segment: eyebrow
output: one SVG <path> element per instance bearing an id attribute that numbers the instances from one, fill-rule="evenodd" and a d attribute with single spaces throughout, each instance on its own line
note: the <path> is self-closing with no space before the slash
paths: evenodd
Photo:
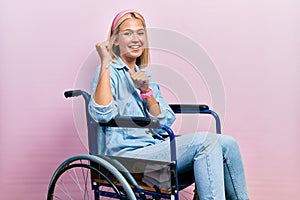
<path id="1" fill-rule="evenodd" d="M 143 30 L 144 32 L 145 28 L 141 28 L 136 30 L 131 29 L 127 28 L 129 29 L 120 30 L 121 32 L 126 31 L 139 31 Z"/>

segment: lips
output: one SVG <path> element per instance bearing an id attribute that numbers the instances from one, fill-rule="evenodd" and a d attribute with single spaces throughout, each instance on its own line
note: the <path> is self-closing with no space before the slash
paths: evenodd
<path id="1" fill-rule="evenodd" d="M 128 46 L 130 49 L 138 49 L 142 46 L 140 45 L 132 45 Z"/>

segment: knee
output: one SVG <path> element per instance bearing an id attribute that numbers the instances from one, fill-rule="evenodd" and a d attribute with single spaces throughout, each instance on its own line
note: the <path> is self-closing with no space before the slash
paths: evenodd
<path id="1" fill-rule="evenodd" d="M 238 145 L 236 140 L 232 136 L 226 135 L 221 135 L 220 138 L 220 142 L 221 146 L 227 148 L 225 147 L 232 148 L 238 148 Z"/>

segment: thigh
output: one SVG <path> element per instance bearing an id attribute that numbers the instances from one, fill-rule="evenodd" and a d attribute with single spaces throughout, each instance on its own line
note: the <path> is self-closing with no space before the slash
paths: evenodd
<path id="1" fill-rule="evenodd" d="M 194 166 L 193 166 L 196 155 L 198 155 L 208 151 L 218 139 L 218 135 L 214 133 L 202 132 L 196 132 L 194 133 L 186 134 L 175 138 L 176 142 L 177 166 L 178 179 L 179 185 L 179 189 L 184 188 L 194 182 Z M 171 160 L 170 149 L 170 142 L 171 141 L 167 140 L 157 144 L 151 145 L 146 147 L 122 154 L 122 156 L 129 157 L 137 158 L 154 160 L 165 161 L 169 162 Z"/>
<path id="2" fill-rule="evenodd" d="M 193 133 L 187 134 L 181 136 L 175 137 L 176 143 L 177 167 L 178 171 L 184 173 L 193 169 L 193 163 L 196 153 L 203 151 L 207 151 L 209 146 L 213 146 L 211 144 L 216 142 L 217 138 L 218 138 L 217 134 L 205 132 L 197 132 Z M 168 140 L 152 145 L 147 146 L 139 149 L 128 152 L 123 153 L 122 156 L 127 157 L 132 157 L 137 158 L 154 160 L 165 161 L 169 162 L 171 160 L 170 149 L 170 142 L 171 141 Z"/>
<path id="3" fill-rule="evenodd" d="M 214 134 L 216 133 L 204 132 L 194 132 L 196 133 L 192 133 L 180 136 L 181 137 L 176 138 L 177 146 L 176 144 L 177 152 L 177 160 L 178 168 L 182 173 L 186 170 L 193 170 L 193 164 L 197 156 L 201 156 L 206 154 L 210 152 L 213 147 L 218 143 L 220 135 Z"/>

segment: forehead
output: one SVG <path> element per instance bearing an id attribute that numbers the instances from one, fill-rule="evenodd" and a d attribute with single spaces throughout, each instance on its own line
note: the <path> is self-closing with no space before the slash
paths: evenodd
<path id="1" fill-rule="evenodd" d="M 142 23 L 140 19 L 130 18 L 128 19 L 126 19 L 120 26 L 120 31 L 125 30 L 135 30 L 144 29 L 143 23 Z"/>

